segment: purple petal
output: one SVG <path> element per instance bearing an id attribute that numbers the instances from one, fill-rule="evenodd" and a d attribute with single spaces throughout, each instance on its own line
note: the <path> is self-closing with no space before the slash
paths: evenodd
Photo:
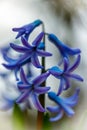
<path id="1" fill-rule="evenodd" d="M 32 45 L 37 46 L 39 45 L 44 35 L 44 32 L 41 32 L 32 43 Z"/>
<path id="2" fill-rule="evenodd" d="M 37 54 L 40 56 L 44 57 L 48 56 L 52 56 L 52 54 L 48 52 L 46 52 L 42 50 L 37 49 Z"/>
<path id="3" fill-rule="evenodd" d="M 19 46 L 12 43 L 10 43 L 10 47 L 16 51 L 19 52 L 24 53 L 29 51 L 29 49 L 25 47 Z"/>
<path id="4" fill-rule="evenodd" d="M 27 101 L 27 99 L 31 93 L 31 90 L 29 91 L 30 90 L 26 91 L 20 95 L 16 101 L 16 103 L 21 103 L 25 101 L 26 99 Z"/>
<path id="5" fill-rule="evenodd" d="M 66 74 L 67 77 L 76 79 L 77 80 L 83 82 L 83 78 L 80 76 L 76 74 Z"/>
<path id="6" fill-rule="evenodd" d="M 70 81 L 68 77 L 64 77 L 65 85 L 63 89 L 63 90 L 67 90 L 70 86 Z"/>
<path id="7" fill-rule="evenodd" d="M 60 120 L 63 116 L 64 112 L 61 110 L 57 115 L 57 116 L 50 118 L 51 123 L 52 122 Z"/>
<path id="8" fill-rule="evenodd" d="M 43 94 L 47 92 L 50 88 L 51 87 L 40 86 L 42 87 L 35 87 L 34 92 L 35 90 L 35 93 L 39 94 Z"/>
<path id="9" fill-rule="evenodd" d="M 41 75 L 37 77 L 33 80 L 33 84 L 36 86 L 37 86 L 44 82 L 50 74 L 51 73 L 47 72 L 45 73 L 44 73 Z"/>
<path id="10" fill-rule="evenodd" d="M 29 83 L 26 77 L 23 69 L 21 67 L 20 71 L 20 75 L 21 79 L 22 82 L 29 85 Z"/>
<path id="11" fill-rule="evenodd" d="M 63 78 L 61 78 L 60 81 L 60 83 L 57 95 L 58 97 L 62 92 L 64 88 L 65 84 L 65 83 Z"/>
<path id="12" fill-rule="evenodd" d="M 24 37 L 21 37 L 21 40 L 24 46 L 29 47 L 27 48 L 32 49 L 32 47 Z"/>
<path id="13" fill-rule="evenodd" d="M 67 58 L 64 58 L 64 72 L 66 72 L 69 66 L 69 62 Z"/>
<path id="14" fill-rule="evenodd" d="M 19 32 L 16 37 L 16 39 L 23 35 L 25 32 L 26 31 L 23 30 L 19 31 Z"/>
<path id="15" fill-rule="evenodd" d="M 42 111 L 40 112 L 45 112 L 45 110 L 40 103 L 37 95 L 36 94 L 32 94 L 32 101 L 37 110 Z"/>
<path id="16" fill-rule="evenodd" d="M 4 67 L 10 70 L 13 70 L 16 66 L 16 64 L 12 65 L 14 64 L 10 65 L 12 64 L 2 64 Z"/>
<path id="17" fill-rule="evenodd" d="M 49 69 L 50 74 L 54 75 L 56 78 L 59 78 L 63 72 L 59 67 L 55 66 Z"/>
<path id="18" fill-rule="evenodd" d="M 23 27 L 18 27 L 20 28 L 14 28 L 11 30 L 17 32 L 21 30 L 24 31 Z"/>
<path id="19" fill-rule="evenodd" d="M 18 84 L 18 89 L 21 91 L 29 90 L 30 86 L 25 84 Z"/>
<path id="20" fill-rule="evenodd" d="M 31 58 L 31 63 L 37 68 L 43 68 L 40 64 L 37 54 L 33 54 L 33 56 Z"/>
<path id="21" fill-rule="evenodd" d="M 81 56 L 79 54 L 75 62 L 68 70 L 70 72 L 74 71 L 79 65 L 80 64 Z"/>
<path id="22" fill-rule="evenodd" d="M 19 66 L 20 65 L 23 64 L 25 62 L 26 63 L 27 61 L 27 64 L 30 60 L 28 59 L 30 59 L 32 55 L 32 51 L 28 53 L 26 53 L 19 58 L 17 62 Z"/>
<path id="23" fill-rule="evenodd" d="M 12 63 L 14 63 L 18 60 L 14 59 L 13 59 L 9 57 L 8 57 L 6 53 L 3 53 L 3 57 L 7 62 Z"/>

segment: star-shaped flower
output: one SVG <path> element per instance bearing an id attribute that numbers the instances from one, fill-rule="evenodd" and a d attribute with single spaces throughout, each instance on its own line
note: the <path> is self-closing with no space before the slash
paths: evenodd
<path id="1" fill-rule="evenodd" d="M 63 70 L 56 66 L 53 67 L 49 69 L 49 72 L 55 77 L 59 79 L 60 79 L 60 83 L 59 88 L 57 95 L 60 95 L 63 90 L 67 90 L 70 86 L 70 78 L 71 78 L 75 79 L 79 81 L 83 81 L 83 78 L 80 76 L 76 74 L 71 73 L 78 67 L 78 66 L 80 62 L 81 57 L 79 54 L 76 60 L 73 65 L 69 67 L 69 63 L 67 59 L 68 58 L 64 58 L 64 69 Z"/>
<path id="2" fill-rule="evenodd" d="M 42 24 L 42 21 L 38 19 L 39 20 L 35 20 L 35 21 L 31 23 L 18 28 L 13 28 L 12 30 L 19 33 L 17 34 L 16 39 L 20 37 L 20 36 L 24 36 L 28 41 L 29 36 L 33 30 L 37 27 Z"/>
<path id="3" fill-rule="evenodd" d="M 21 95 L 19 97 L 16 101 L 17 103 L 21 103 L 27 100 L 27 99 L 31 99 L 36 109 L 37 109 L 42 112 L 46 111 L 45 110 L 41 105 L 38 98 L 40 94 L 45 94 L 43 93 L 49 92 L 47 91 L 51 88 L 50 87 L 42 86 L 41 85 L 47 78 L 50 74 L 49 73 L 49 72 L 44 73 L 37 77 L 33 80 L 31 82 L 27 80 L 27 77 L 26 77 L 24 72 L 22 68 L 21 67 L 20 74 L 21 80 L 22 81 L 18 82 L 18 88 L 21 93 Z"/>
<path id="4" fill-rule="evenodd" d="M 58 114 L 54 117 L 52 117 L 51 116 L 50 121 L 54 122 L 52 121 L 57 121 L 61 119 L 62 118 L 64 113 L 69 117 L 72 117 L 75 113 L 73 109 L 71 108 L 74 107 L 76 104 L 77 106 L 79 94 L 80 90 L 81 89 L 77 88 L 74 94 L 70 97 L 65 98 L 63 97 L 57 96 L 54 92 L 50 92 L 48 93 L 48 97 L 58 105 L 56 106 L 51 106 L 47 107 L 48 111 L 50 111 L 52 113 Z"/>
<path id="5" fill-rule="evenodd" d="M 60 41 L 56 35 L 52 34 L 48 34 L 48 39 L 53 43 L 55 43 L 53 44 L 57 47 L 61 54 L 62 58 L 61 63 L 60 61 L 60 65 L 62 63 L 64 58 L 67 58 L 69 61 L 69 56 L 77 55 L 77 54 L 81 53 L 81 50 L 79 49 L 73 49 L 68 46 L 64 43 Z"/>
<path id="6" fill-rule="evenodd" d="M 10 44 L 11 48 L 20 53 L 23 53 L 19 58 L 14 60 L 15 59 L 10 58 L 6 55 L 4 55 L 4 59 L 10 64 L 3 64 L 5 68 L 6 67 L 8 69 L 13 70 L 11 69 L 15 69 L 15 73 L 17 73 L 21 66 L 22 66 L 30 62 L 31 60 L 31 62 L 34 66 L 38 68 L 42 68 L 42 66 L 40 64 L 38 57 L 39 56 L 41 57 L 52 56 L 52 54 L 43 50 L 42 50 L 39 48 L 41 43 L 42 37 L 43 39 L 44 34 L 45 33 L 41 32 L 32 43 L 32 45 L 30 45 L 24 37 L 21 37 L 21 39 L 23 46 L 16 45 L 12 43 Z"/>

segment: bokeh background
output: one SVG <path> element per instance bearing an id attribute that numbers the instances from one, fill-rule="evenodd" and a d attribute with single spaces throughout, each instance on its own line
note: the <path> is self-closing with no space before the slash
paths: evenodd
<path id="1" fill-rule="evenodd" d="M 7 44 L 8 44 L 10 43 L 8 42 L 13 40 L 16 34 L 12 32 L 11 28 L 16 27 L 17 27 L 33 21 L 36 19 L 40 19 L 44 21 L 46 30 L 48 32 L 52 32 L 54 33 L 63 41 L 74 48 L 75 47 L 80 48 L 82 51 L 82 56 L 81 63 L 77 71 L 84 79 L 84 83 L 82 83 L 74 82 L 74 86 L 80 86 L 81 90 L 80 95 L 80 100 L 78 105 L 79 106 L 75 108 L 76 113 L 74 117 L 73 118 L 69 118 L 65 117 L 62 120 L 52 124 L 53 126 L 53 130 L 81 130 L 86 130 L 87 128 L 87 77 L 87 28 L 87 0 L 0 0 L 0 47 L 2 47 Z M 9 130 L 13 130 L 11 113 L 9 112 L 4 112 L 0 111 L 0 130 L 5 130 L 5 129 Z M 33 119 L 30 118 L 29 124 L 31 128 L 27 130 L 35 130 L 36 122 L 35 124 L 36 118 L 33 118 L 34 115 L 32 111 L 30 115 Z M 56 63 L 58 58 L 56 54 L 55 53 L 54 62 L 50 61 L 47 63 Z M 0 83 L 0 91 L 1 93 L 3 87 L 3 83 Z M 46 47 L 53 52 L 54 52 L 54 50 L 48 46 Z M 54 84 L 55 83 L 51 82 L 51 85 L 55 87 Z M 2 63 L 1 59 L 0 61 L 0 65 Z"/>

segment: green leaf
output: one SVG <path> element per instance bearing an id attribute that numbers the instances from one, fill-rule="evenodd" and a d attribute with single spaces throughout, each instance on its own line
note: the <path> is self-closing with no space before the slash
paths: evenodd
<path id="1" fill-rule="evenodd" d="M 44 115 L 43 126 L 43 130 L 52 130 L 52 125 L 50 121 L 49 122 L 50 115 L 49 117 L 49 113 L 47 113 Z"/>
<path id="2" fill-rule="evenodd" d="M 25 126 L 24 115 L 20 108 L 17 104 L 14 104 L 13 115 L 13 130 L 25 130 Z"/>

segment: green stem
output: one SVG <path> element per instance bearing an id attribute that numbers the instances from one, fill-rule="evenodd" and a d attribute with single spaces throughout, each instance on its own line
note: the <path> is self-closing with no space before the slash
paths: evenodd
<path id="1" fill-rule="evenodd" d="M 38 111 L 37 120 L 37 130 L 42 130 L 43 124 L 44 112 L 42 112 Z M 42 106 L 45 107 L 45 95 L 43 94 L 39 96 L 39 99 Z M 45 57 L 42 57 L 42 64 L 43 68 L 41 72 L 42 73 L 46 72 L 45 71 Z M 42 25 L 42 29 L 44 33 L 45 32 L 45 28 L 43 23 Z M 45 34 L 43 39 L 44 45 L 45 43 Z M 45 86 L 46 82 L 44 82 L 43 81 L 42 86 Z M 45 51 L 45 48 L 44 49 Z"/>

